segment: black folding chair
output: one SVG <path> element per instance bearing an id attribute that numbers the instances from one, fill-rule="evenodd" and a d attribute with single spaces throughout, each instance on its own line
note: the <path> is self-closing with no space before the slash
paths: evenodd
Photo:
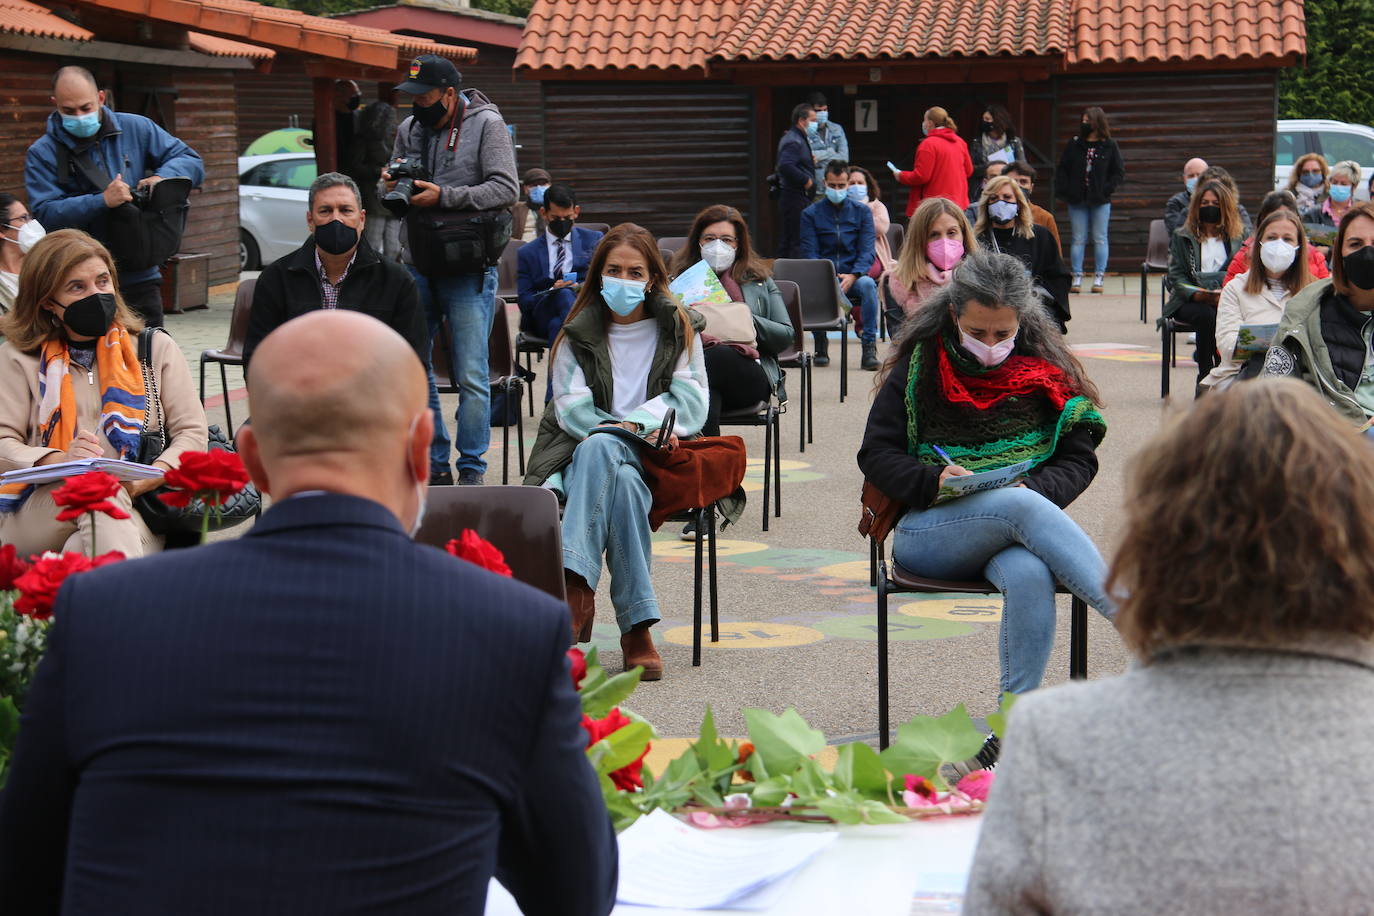
<path id="1" fill-rule="evenodd" d="M 208 349 L 202 351 L 199 362 L 200 386 L 200 400 L 203 407 L 206 396 L 205 370 L 207 362 L 218 363 L 220 371 L 227 427 L 232 435 L 234 430 L 227 379 L 226 365 L 243 366 L 243 356 L 254 291 L 257 279 L 242 280 L 236 290 L 228 340 L 222 349 Z"/>
<path id="2" fill-rule="evenodd" d="M 848 340 L 849 302 L 840 292 L 833 262 L 826 259 L 776 259 L 774 263 L 774 278 L 794 281 L 799 285 L 803 330 L 824 333 L 834 330 L 841 331 L 840 360 L 841 370 L 840 387 L 840 402 L 844 401 L 847 394 Z"/>
<path id="3" fill-rule="evenodd" d="M 799 451 L 804 452 L 807 443 L 813 441 L 813 430 L 814 424 L 812 404 L 812 354 L 805 350 L 805 334 L 803 330 L 800 306 L 800 289 L 795 282 L 788 280 L 776 280 L 791 322 L 794 333 L 792 345 L 776 357 L 781 368 L 797 368 L 800 381 L 800 406 L 797 412 L 799 419 Z"/>
<path id="4" fill-rule="evenodd" d="M 1169 238 L 1164 220 L 1151 220 L 1146 255 L 1141 267 L 1140 288 L 1140 319 L 1142 323 L 1147 322 L 1147 292 L 1149 284 L 1149 275 L 1157 273 L 1167 275 L 1169 256 Z M 1165 303 L 1167 281 L 1161 281 L 1161 311 Z"/>
<path id="5" fill-rule="evenodd" d="M 1169 317 L 1161 319 L 1161 341 L 1162 345 L 1161 360 L 1161 398 L 1166 398 L 1170 395 L 1171 369 L 1176 367 L 1177 351 L 1176 335 L 1180 333 L 1194 333 L 1196 328 L 1181 320 Z"/>

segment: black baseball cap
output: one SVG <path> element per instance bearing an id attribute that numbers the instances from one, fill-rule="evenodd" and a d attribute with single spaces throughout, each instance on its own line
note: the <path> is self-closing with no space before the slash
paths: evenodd
<path id="1" fill-rule="evenodd" d="M 437 88 L 453 87 L 460 90 L 462 83 L 462 76 L 452 62 L 445 58 L 435 55 L 421 55 L 410 62 L 407 80 L 395 88 L 399 91 L 414 95 L 419 95 Z"/>

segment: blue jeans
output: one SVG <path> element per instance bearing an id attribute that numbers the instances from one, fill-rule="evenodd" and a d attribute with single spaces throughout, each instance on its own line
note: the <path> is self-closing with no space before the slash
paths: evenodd
<path id="1" fill-rule="evenodd" d="M 431 342 L 439 329 L 441 320 L 447 318 L 451 334 L 452 373 L 459 390 L 459 406 L 455 414 L 456 466 L 459 470 L 469 469 L 484 473 L 487 466 L 484 455 L 489 445 L 491 424 L 488 343 L 495 311 L 496 267 L 489 268 L 484 272 L 451 277 L 428 278 L 410 267 L 426 312 Z M 434 414 L 434 433 L 430 450 L 431 472 L 449 470 L 450 440 L 445 426 L 432 368 L 427 365 L 429 388 L 429 406 Z"/>
<path id="2" fill-rule="evenodd" d="M 594 591 L 601 575 L 603 553 L 611 576 L 611 598 L 622 635 L 643 622 L 656 622 L 660 619 L 659 606 L 651 582 L 651 535 L 648 517 L 653 496 L 643 478 L 637 447 L 608 434 L 592 434 L 578 444 L 571 462 L 563 471 L 566 503 L 562 524 L 563 567 L 582 576 Z"/>
<path id="3" fill-rule="evenodd" d="M 1040 685 L 1053 643 L 1055 628 L 1055 580 L 1112 620 L 1117 608 L 1104 589 L 1106 566 L 1091 539 L 1053 502 L 1028 488 L 1012 487 L 975 493 L 925 510 L 910 510 L 899 522 L 894 532 L 893 559 L 916 575 L 952 580 L 988 579 L 1004 596 L 1001 636 L 1001 692 L 1025 693 Z"/>
<path id="4" fill-rule="evenodd" d="M 877 338 L 879 316 L 879 302 L 877 282 L 867 275 L 861 275 L 855 281 L 846 295 L 849 300 L 859 305 L 863 326 L 861 340 L 866 343 L 874 343 Z"/>
<path id="5" fill-rule="evenodd" d="M 1111 206 L 1110 202 L 1098 205 L 1068 204 L 1072 228 L 1071 261 L 1072 272 L 1075 278 L 1083 275 L 1083 263 L 1087 243 L 1090 236 L 1094 246 L 1094 276 L 1099 277 L 1105 274 L 1108 264 L 1108 226 Z"/>

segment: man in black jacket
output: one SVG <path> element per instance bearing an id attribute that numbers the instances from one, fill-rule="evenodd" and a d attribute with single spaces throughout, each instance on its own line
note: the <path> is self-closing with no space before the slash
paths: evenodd
<path id="1" fill-rule="evenodd" d="M 800 258 L 800 228 L 802 211 L 810 205 L 814 183 L 813 175 L 815 160 L 811 148 L 808 131 L 816 129 L 816 115 L 813 107 L 807 102 L 794 107 L 792 127 L 787 130 L 779 142 L 775 174 L 781 192 L 779 197 L 780 227 L 776 257 Z"/>
<path id="2" fill-rule="evenodd" d="M 320 175 L 310 186 L 306 222 L 312 233 L 300 249 L 277 260 L 263 271 L 256 284 L 244 350 L 245 371 L 255 349 L 268 334 L 287 321 L 309 311 L 338 308 L 364 312 L 390 326 L 409 342 L 422 362 L 427 362 L 429 335 L 413 278 L 401 263 L 382 259 L 362 235 L 366 217 L 358 185 L 345 175 L 335 172 Z"/>

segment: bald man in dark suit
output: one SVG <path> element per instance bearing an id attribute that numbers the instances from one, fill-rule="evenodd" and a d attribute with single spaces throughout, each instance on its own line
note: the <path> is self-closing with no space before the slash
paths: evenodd
<path id="1" fill-rule="evenodd" d="M 618 862 L 614 834 L 584 748 L 586 741 L 565 655 L 569 637 L 567 607 L 540 592 L 409 540 L 424 505 L 431 425 L 424 368 L 407 342 L 380 322 L 357 312 L 319 310 L 290 321 L 263 340 L 248 375 L 254 420 L 240 434 L 241 452 L 254 480 L 275 502 L 246 537 L 106 567 L 69 580 L 58 597 L 50 647 L 31 689 L 9 780 L 0 802 L 0 885 L 5 912 L 13 914 L 219 916 L 326 914 L 481 914 L 493 874 L 511 890 L 526 914 L 606 914 L 614 903 Z"/>

